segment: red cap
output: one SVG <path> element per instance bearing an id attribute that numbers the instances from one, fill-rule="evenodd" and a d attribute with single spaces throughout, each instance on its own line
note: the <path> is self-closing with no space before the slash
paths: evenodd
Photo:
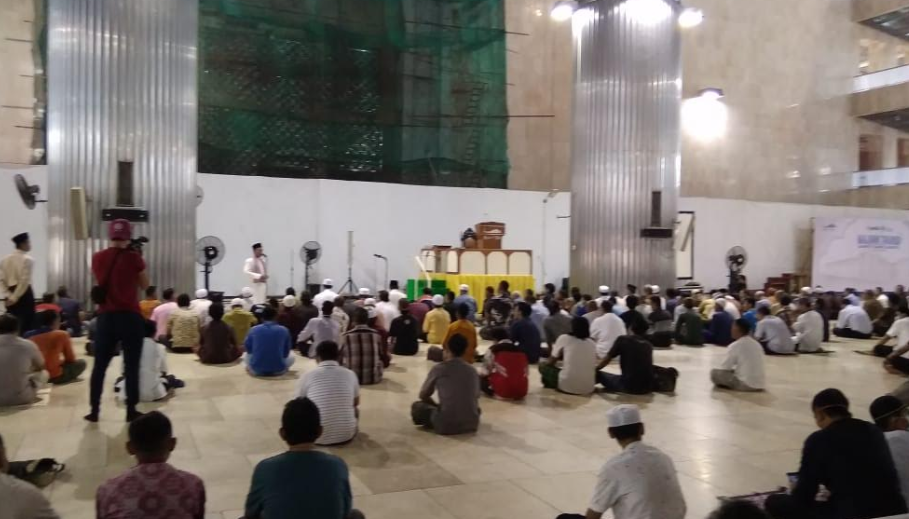
<path id="1" fill-rule="evenodd" d="M 109 237 L 112 240 L 129 240 L 131 237 L 131 226 L 130 222 L 124 219 L 118 219 L 110 222 L 108 229 Z"/>

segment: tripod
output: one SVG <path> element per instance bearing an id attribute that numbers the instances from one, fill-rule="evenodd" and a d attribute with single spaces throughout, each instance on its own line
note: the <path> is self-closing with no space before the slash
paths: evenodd
<path id="1" fill-rule="evenodd" d="M 353 240 L 353 231 L 348 231 L 348 274 L 346 282 L 340 289 L 340 293 L 344 293 L 346 288 L 349 288 L 350 294 L 357 295 L 358 288 L 352 278 L 353 248 L 354 247 Z"/>

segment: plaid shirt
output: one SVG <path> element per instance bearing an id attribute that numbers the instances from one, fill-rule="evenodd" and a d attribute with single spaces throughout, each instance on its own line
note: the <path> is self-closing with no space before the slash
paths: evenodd
<path id="1" fill-rule="evenodd" d="M 356 374 L 361 385 L 375 384 L 381 382 L 383 376 L 384 366 L 383 361 L 387 355 L 379 333 L 365 325 L 360 325 L 341 335 L 340 353 L 341 365 L 346 367 Z"/>

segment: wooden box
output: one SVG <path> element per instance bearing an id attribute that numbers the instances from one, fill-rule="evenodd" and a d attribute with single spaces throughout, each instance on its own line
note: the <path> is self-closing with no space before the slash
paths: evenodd
<path id="1" fill-rule="evenodd" d="M 505 234 L 505 224 L 498 222 L 481 222 L 476 225 L 477 239 L 477 245 L 479 249 L 502 249 L 502 240 Z"/>

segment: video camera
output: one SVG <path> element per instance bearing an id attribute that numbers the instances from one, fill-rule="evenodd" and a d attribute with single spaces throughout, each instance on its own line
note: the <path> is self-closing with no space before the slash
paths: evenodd
<path id="1" fill-rule="evenodd" d="M 142 254 L 145 243 L 146 245 L 149 241 L 148 237 L 143 236 L 139 236 L 139 237 L 131 239 L 128 248 L 140 254 Z"/>

